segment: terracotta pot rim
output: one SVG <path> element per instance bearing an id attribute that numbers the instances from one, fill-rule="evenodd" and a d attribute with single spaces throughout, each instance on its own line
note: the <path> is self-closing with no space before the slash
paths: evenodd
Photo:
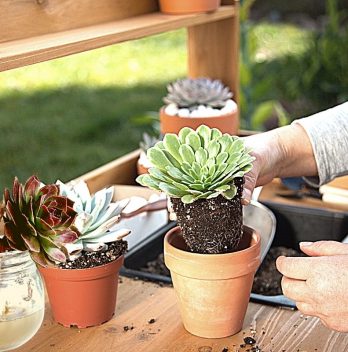
<path id="1" fill-rule="evenodd" d="M 124 257 L 124 254 L 118 257 L 114 260 L 108 263 L 92 267 L 88 268 L 78 268 L 80 269 L 72 268 L 74 269 L 61 268 L 56 266 L 48 267 L 44 267 L 40 265 L 38 265 L 38 267 L 41 271 L 41 269 L 46 270 L 56 270 L 69 272 L 76 271 L 80 272 L 94 270 L 92 269 L 104 268 L 110 266 L 121 258 Z"/>
<path id="2" fill-rule="evenodd" d="M 255 241 L 250 246 L 242 250 L 226 253 L 216 254 L 202 253 L 198 253 L 187 251 L 174 247 L 169 241 L 170 237 L 174 236 L 177 232 L 181 230 L 180 226 L 177 226 L 168 231 L 164 239 L 165 244 L 170 247 L 172 252 L 179 254 L 179 255 L 190 256 L 194 258 L 199 258 L 203 259 L 208 257 L 214 259 L 223 258 L 221 257 L 227 258 L 227 256 L 234 257 L 238 255 L 243 255 L 249 252 L 253 252 L 256 247 L 260 245 L 261 239 L 260 234 L 253 229 L 243 224 L 243 230 L 252 231 L 252 239 Z"/>
<path id="3" fill-rule="evenodd" d="M 224 118 L 229 117 L 232 115 L 234 116 L 237 112 L 238 114 L 238 106 L 232 111 L 228 113 L 216 116 L 208 116 L 202 117 L 204 116 L 185 117 L 181 117 L 177 115 L 170 115 L 166 113 L 164 109 L 165 109 L 166 106 L 162 106 L 160 109 L 160 114 L 162 114 L 162 116 L 166 116 L 170 118 L 173 117 L 173 118 L 188 119 L 207 119 Z"/>
<path id="4" fill-rule="evenodd" d="M 115 272 L 118 272 L 123 263 L 124 259 L 124 254 L 116 259 L 109 263 L 89 268 L 81 269 L 69 269 L 53 267 L 39 267 L 38 269 L 43 276 L 62 281 L 76 282 L 83 281 L 89 281 L 108 276 Z"/>

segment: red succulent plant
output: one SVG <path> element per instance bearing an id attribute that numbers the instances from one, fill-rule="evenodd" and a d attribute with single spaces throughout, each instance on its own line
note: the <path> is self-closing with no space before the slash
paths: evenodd
<path id="1" fill-rule="evenodd" d="M 59 195 L 59 188 L 56 184 L 42 185 L 37 176 L 31 176 L 26 182 L 24 186 L 15 177 L 13 185 L 12 193 L 6 188 L 4 192 L 3 216 L 4 226 L 4 237 L 0 243 L 0 253 L 1 251 L 1 246 L 23 251 L 28 249 L 34 261 L 43 266 L 53 265 L 58 262 L 65 262 L 67 258 L 68 254 L 64 244 L 75 241 L 80 234 L 73 224 L 77 214 L 73 209 L 73 201 L 66 197 Z"/>

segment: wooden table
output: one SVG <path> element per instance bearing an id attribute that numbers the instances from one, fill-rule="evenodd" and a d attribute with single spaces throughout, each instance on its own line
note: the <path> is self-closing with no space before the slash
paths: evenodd
<path id="1" fill-rule="evenodd" d="M 189 334 L 183 327 L 176 304 L 175 294 L 172 287 L 162 287 L 156 284 L 122 277 L 119 287 L 116 314 L 112 320 L 100 326 L 86 329 L 66 328 L 54 322 L 48 304 L 46 309 L 44 322 L 34 338 L 16 351 L 26 351 L 45 352 L 49 351 L 80 352 L 101 352 L 106 351 L 135 352 L 222 352 L 227 347 L 229 352 L 251 351 L 249 347 L 240 348 L 245 336 L 254 336 L 261 352 L 348 352 L 348 334 L 334 332 L 324 327 L 317 318 L 303 316 L 300 312 L 257 304 L 250 302 L 244 323 L 243 330 L 238 334 L 231 337 L 220 339 L 204 339 Z M 149 324 L 150 319 L 155 319 L 155 323 Z"/>

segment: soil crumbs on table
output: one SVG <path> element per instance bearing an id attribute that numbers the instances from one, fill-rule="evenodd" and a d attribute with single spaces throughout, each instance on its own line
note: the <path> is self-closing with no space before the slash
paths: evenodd
<path id="1" fill-rule="evenodd" d="M 276 259 L 280 256 L 286 256 L 295 257 L 304 256 L 304 254 L 295 250 L 291 248 L 281 247 L 272 247 L 269 251 L 256 274 L 253 283 L 252 292 L 268 296 L 278 295 L 282 295 L 281 282 L 282 277 L 281 273 L 277 270 L 276 265 Z"/>
<path id="2" fill-rule="evenodd" d="M 59 264 L 59 268 L 68 269 L 85 269 L 99 266 L 110 263 L 115 260 L 126 252 L 127 248 L 127 241 L 119 240 L 108 244 L 108 248 L 100 251 L 92 252 L 83 251 L 81 256 L 74 260 L 68 260 L 64 263 Z"/>
<path id="3" fill-rule="evenodd" d="M 276 259 L 280 256 L 304 256 L 304 254 L 293 249 L 284 247 L 272 247 L 269 251 L 255 276 L 253 285 L 252 292 L 268 296 L 278 295 L 282 295 L 281 284 L 281 280 L 282 276 L 276 268 Z M 142 271 L 154 274 L 166 276 L 170 276 L 170 273 L 164 263 L 163 252 L 156 259 L 147 263 L 146 266 L 140 269 Z"/>

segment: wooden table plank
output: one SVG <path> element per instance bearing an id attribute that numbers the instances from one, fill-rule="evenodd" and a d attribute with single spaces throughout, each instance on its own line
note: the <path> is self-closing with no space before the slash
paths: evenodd
<path id="1" fill-rule="evenodd" d="M 334 332 L 324 327 L 317 318 L 303 316 L 300 312 L 257 304 L 250 303 L 248 309 L 243 329 L 240 333 L 231 337 L 220 339 L 206 339 L 197 337 L 190 334 L 183 328 L 176 304 L 174 290 L 170 287 L 161 287 L 156 284 L 122 278 L 119 288 L 116 315 L 111 321 L 100 326 L 86 329 L 65 328 L 53 322 L 49 307 L 46 309 L 45 320 L 37 335 L 25 345 L 17 350 L 24 352 L 33 351 L 38 352 L 57 351 L 74 352 L 78 351 L 93 352 L 121 351 L 126 352 L 222 352 L 224 348 L 228 348 L 228 352 L 247 351 L 247 348 L 240 348 L 244 337 L 254 335 L 261 352 L 348 352 L 348 334 Z M 155 323 L 149 325 L 148 321 L 152 318 L 156 319 Z M 134 328 L 124 332 L 125 326 Z"/>

